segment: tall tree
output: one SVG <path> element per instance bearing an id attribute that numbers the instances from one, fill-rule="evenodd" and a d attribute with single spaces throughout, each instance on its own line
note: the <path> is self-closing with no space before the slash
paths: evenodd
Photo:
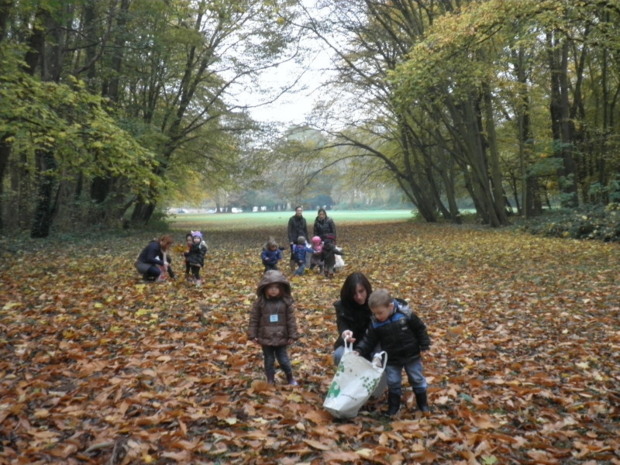
<path id="1" fill-rule="evenodd" d="M 104 108 L 101 98 L 92 94 L 74 78 L 65 74 L 67 67 L 67 31 L 72 30 L 66 25 L 73 22 L 76 11 L 74 2 L 35 2 L 34 10 L 28 10 L 25 3 L 19 3 L 25 8 L 9 10 L 12 19 L 19 17 L 22 21 L 10 21 L 11 31 L 0 45 L 5 66 L 0 70 L 3 104 L 0 110 L 0 136 L 8 149 L 8 163 L 12 168 L 10 190 L 4 198 L 16 198 L 15 204 L 30 208 L 28 204 L 35 204 L 29 215 L 32 237 L 47 237 L 57 213 L 60 209 L 70 210 L 67 193 L 84 178 L 88 179 L 108 173 L 124 174 L 128 191 L 136 194 L 144 192 L 144 185 L 156 185 L 159 181 L 151 176 L 152 155 L 142 147 L 138 146 L 133 138 L 119 127 Z M 29 191 L 20 186 L 35 182 L 34 196 L 27 203 Z M 12 218 L 18 225 L 23 213 L 13 212 Z M 3 188 L 7 185 L 4 171 L 0 180 Z"/>
<path id="2" fill-rule="evenodd" d="M 117 220 L 132 206 L 135 221 L 146 222 L 169 186 L 169 174 L 182 172 L 177 166 L 187 164 L 205 173 L 218 171 L 215 166 L 225 159 L 231 172 L 238 168 L 230 163 L 237 158 L 237 143 L 228 144 L 222 153 L 219 133 L 238 134 L 251 128 L 241 108 L 234 109 L 227 102 L 228 94 L 238 82 L 272 63 L 274 58 L 295 40 L 284 40 L 287 1 L 243 2 L 225 2 L 218 0 L 104 0 L 97 2 L 38 0 L 14 4 L 5 0 L 0 7 L 8 13 L 7 34 L 3 33 L 3 57 L 18 60 L 20 48 L 31 85 L 38 87 L 37 81 L 57 84 L 47 96 L 37 93 L 42 109 L 47 105 L 59 124 L 58 129 L 28 124 L 18 107 L 3 108 L 3 120 L 12 122 L 0 128 L 1 153 L 0 168 L 4 170 L 11 158 L 28 157 L 28 143 L 11 154 L 10 147 L 18 147 L 12 137 L 25 127 L 32 131 L 49 130 L 45 144 L 35 144 L 39 169 L 43 174 L 38 178 L 37 217 L 33 231 L 36 236 L 46 235 L 56 212 L 81 211 L 75 219 L 90 224 Z M 103 101 L 108 114 L 116 118 L 117 132 L 142 145 L 141 149 L 124 143 L 129 163 L 142 162 L 141 167 L 151 171 L 140 180 L 143 188 L 138 188 L 132 177 L 140 170 L 121 162 L 122 170 L 111 164 L 120 143 L 118 138 L 94 141 L 98 137 L 109 137 L 110 121 L 101 113 Z M 66 149 L 67 134 L 74 135 L 74 163 L 68 171 L 59 151 Z M 16 70 L 0 70 L 12 84 L 13 95 L 18 95 L 22 86 Z M 93 110 L 85 119 L 99 126 L 76 128 L 75 114 L 83 116 L 88 100 Z M 157 153 L 157 160 L 144 161 L 150 151 Z M 11 179 L 23 176 L 18 170 L 13 170 Z M 0 171 L 0 182 L 5 186 L 5 171 Z M 86 88 L 81 86 L 79 79 L 86 81 Z M 192 163 L 199 158 L 205 163 Z M 98 93 L 106 100 L 95 98 Z"/>
<path id="3" fill-rule="evenodd" d="M 527 212 L 535 211 L 540 200 L 534 197 L 537 191 L 533 167 L 538 161 L 529 156 L 525 167 L 525 153 L 534 147 L 533 140 L 550 141 L 553 148 L 551 159 L 557 160 L 560 168 L 557 177 L 562 192 L 561 201 L 566 206 L 577 206 L 577 186 L 583 179 L 584 148 L 587 144 L 588 112 L 597 110 L 586 108 L 586 78 L 592 73 L 584 70 L 589 57 L 588 47 L 607 48 L 613 43 L 601 40 L 600 32 L 614 26 L 601 23 L 600 8 L 614 10 L 610 3 L 583 2 L 581 7 L 555 2 L 500 2 L 492 0 L 467 4 L 453 15 L 445 15 L 435 21 L 427 34 L 392 76 L 400 99 L 405 107 L 430 101 L 438 108 L 434 114 L 440 116 L 455 142 L 464 146 L 454 154 L 466 155 L 463 172 L 478 211 L 491 224 L 503 224 L 502 211 L 501 167 L 494 141 L 494 127 L 507 124 L 516 113 L 519 123 L 518 142 L 524 162 L 522 172 L 528 195 Z M 524 86 L 535 88 L 547 85 L 550 90 L 548 96 L 536 93 L 548 103 L 548 125 L 534 132 L 529 124 L 529 109 L 525 102 Z M 537 73 L 526 80 L 522 62 L 511 61 L 509 54 L 518 49 L 538 61 L 528 69 Z M 503 102 L 510 102 L 511 111 L 502 115 Z M 522 86 L 520 92 L 512 93 L 515 81 Z"/>
<path id="4" fill-rule="evenodd" d="M 426 125 L 418 125 L 421 116 L 420 109 L 415 105 L 399 107 L 394 98 L 393 88 L 387 77 L 405 57 L 415 42 L 420 40 L 433 17 L 445 11 L 441 5 L 428 9 L 422 2 L 414 1 L 385 2 L 374 0 L 367 0 L 361 4 L 336 1 L 323 2 L 331 8 L 329 21 L 313 18 L 309 27 L 332 48 L 338 58 L 337 67 L 339 74 L 336 85 L 355 95 L 346 104 L 334 109 L 334 115 L 343 114 L 357 117 L 357 120 L 348 119 L 348 129 L 341 131 L 331 131 L 335 145 L 358 147 L 359 157 L 371 157 L 382 162 L 384 167 L 388 171 L 410 201 L 427 221 L 436 221 L 438 211 L 458 222 L 458 214 L 443 206 L 443 194 L 454 189 L 445 189 L 441 184 L 449 178 L 442 177 L 436 169 L 443 164 L 441 159 L 447 152 L 437 149 L 430 136 L 434 131 Z M 329 119 L 334 120 L 333 114 Z"/>

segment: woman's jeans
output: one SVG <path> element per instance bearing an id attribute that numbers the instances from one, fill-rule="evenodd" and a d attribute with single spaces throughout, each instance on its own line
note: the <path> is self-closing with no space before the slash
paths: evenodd
<path id="1" fill-rule="evenodd" d="M 287 346 L 271 346 L 263 345 L 262 349 L 264 357 L 264 365 L 265 373 L 275 373 L 275 360 L 277 359 L 281 369 L 289 376 L 292 372 L 292 368 L 287 351 Z"/>
<path id="2" fill-rule="evenodd" d="M 138 272 L 142 275 L 144 279 L 149 280 L 155 280 L 161 275 L 161 270 L 159 266 L 154 265 L 146 263 L 140 261 L 136 261 L 135 266 Z"/>
<path id="3" fill-rule="evenodd" d="M 422 357 L 417 357 L 403 364 L 395 365 L 390 365 L 388 356 L 388 364 L 385 369 L 387 376 L 388 390 L 390 394 L 398 395 L 400 397 L 402 393 L 402 369 L 404 368 L 410 384 L 415 392 L 424 392 L 427 388 L 427 383 L 423 374 Z"/>

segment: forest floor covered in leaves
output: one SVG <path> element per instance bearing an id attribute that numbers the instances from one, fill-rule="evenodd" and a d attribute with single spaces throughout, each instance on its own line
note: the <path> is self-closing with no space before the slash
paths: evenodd
<path id="1" fill-rule="evenodd" d="M 152 234 L 24 242 L 0 241 L 3 266 L 0 272 L 0 465 L 11 464 L 415 464 L 620 464 L 620 248 L 618 244 L 542 238 L 507 230 L 405 223 L 339 226 L 339 243 L 345 251 L 346 268 L 331 280 L 315 274 L 291 278 L 302 339 L 289 349 L 300 387 L 265 384 L 260 350 L 245 337 L 249 311 L 262 270 L 258 254 L 269 234 L 281 239 L 285 228 L 205 231 L 209 249 L 202 288 L 191 286 L 182 279 L 180 249 L 174 249 L 178 280 L 161 284 L 141 283 L 132 263 Z M 432 411 L 426 417 L 415 411 L 412 391 L 406 386 L 406 404 L 392 421 L 381 415 L 385 401 L 371 401 L 353 421 L 334 421 L 321 405 L 335 370 L 330 357 L 336 333 L 333 305 L 346 274 L 357 269 L 366 273 L 375 288 L 385 287 L 406 300 L 426 323 L 434 345 L 424 359 Z M 180 248 L 184 233 L 174 233 Z"/>

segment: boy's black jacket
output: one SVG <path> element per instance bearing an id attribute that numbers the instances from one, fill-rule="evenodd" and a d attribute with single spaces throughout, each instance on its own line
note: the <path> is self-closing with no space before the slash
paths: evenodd
<path id="1" fill-rule="evenodd" d="M 388 365 L 398 365 L 420 356 L 420 352 L 430 349 L 431 342 L 424 323 L 417 315 L 410 310 L 405 301 L 398 299 L 394 299 L 394 312 L 385 323 L 375 327 L 378 322 L 373 318 L 363 339 L 356 348 L 360 355 L 368 357 L 377 344 L 381 344 L 381 349 L 388 354 Z M 405 316 L 399 319 L 395 319 L 396 313 Z"/>

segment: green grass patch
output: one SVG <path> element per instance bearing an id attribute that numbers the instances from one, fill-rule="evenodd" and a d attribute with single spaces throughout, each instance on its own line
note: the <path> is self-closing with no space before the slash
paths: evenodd
<path id="1" fill-rule="evenodd" d="M 286 226 L 289 219 L 294 213 L 293 211 L 282 211 L 278 212 L 263 212 L 204 214 L 173 214 L 169 219 L 172 228 L 182 230 L 190 229 L 217 230 L 224 228 L 231 230 L 242 229 L 249 229 L 281 225 Z M 327 212 L 337 225 L 407 221 L 414 219 L 414 213 L 410 210 L 335 210 Z M 312 210 L 303 212 L 308 224 L 312 225 L 316 216 L 316 212 Z"/>

